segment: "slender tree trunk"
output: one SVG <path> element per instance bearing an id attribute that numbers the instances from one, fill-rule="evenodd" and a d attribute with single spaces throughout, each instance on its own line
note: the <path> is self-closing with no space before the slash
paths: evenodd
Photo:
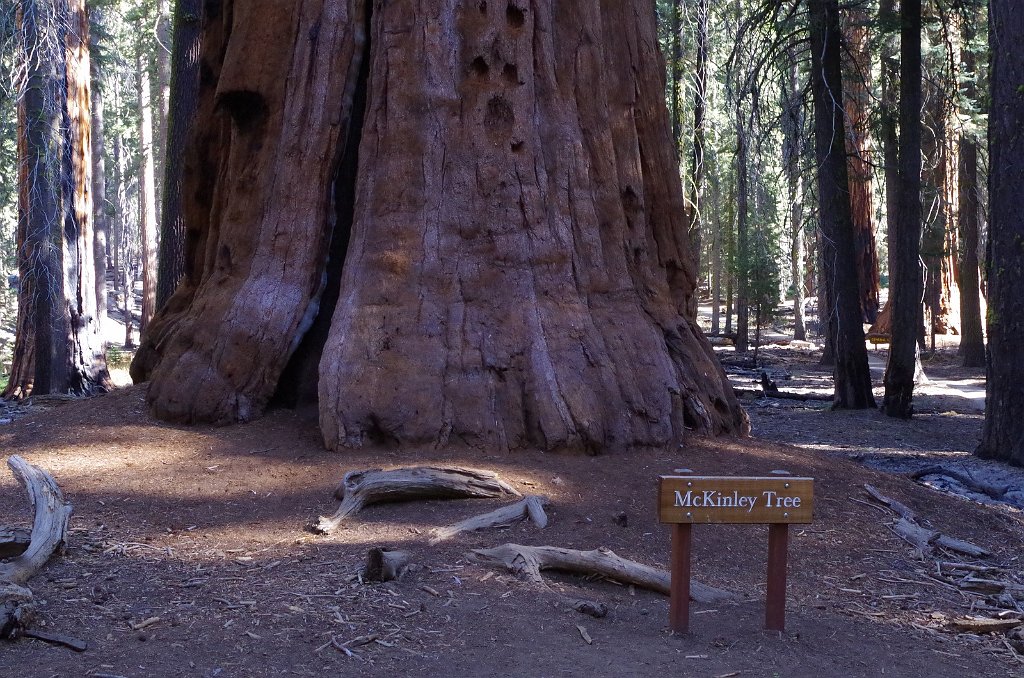
<path id="1" fill-rule="evenodd" d="M 958 170 L 959 142 L 955 85 L 958 79 L 957 67 L 960 57 L 959 20 L 951 17 L 932 16 L 929 23 L 935 25 L 937 19 L 944 18 L 931 42 L 945 46 L 944 52 L 930 60 L 935 62 L 929 69 L 931 77 L 926 78 L 923 152 L 926 162 L 922 176 L 923 202 L 926 207 L 921 253 L 927 268 L 925 291 L 926 306 L 930 313 L 930 321 L 927 325 L 934 346 L 934 334 L 956 334 L 960 331 L 959 308 L 959 273 L 957 228 L 959 201 Z"/>
<path id="2" fill-rule="evenodd" d="M 597 4 L 575 0 L 498 3 L 302 3 L 298 10 L 277 0 L 224 1 L 221 14 L 206 18 L 200 102 L 189 154 L 198 164 L 186 177 L 187 224 L 198 236 L 186 279 L 149 329 L 132 373 L 151 380 L 147 400 L 154 414 L 171 420 L 229 422 L 257 417 L 288 378 L 314 367 L 322 433 L 331 449 L 382 442 L 422 445 L 470 444 L 482 448 L 608 449 L 677 443 L 690 431 L 746 431 L 747 421 L 710 347 L 686 312 L 697 285 L 683 218 L 684 200 L 672 151 L 663 71 L 659 66 L 653 5 L 646 0 Z M 321 350 L 317 328 L 329 329 Z"/>
<path id="3" fill-rule="evenodd" d="M 853 219 L 851 213 L 850 189 L 847 160 L 844 153 L 845 126 L 841 69 L 841 39 L 838 0 L 812 0 L 810 7 L 813 94 L 815 114 L 815 143 L 818 172 L 819 219 L 824 236 L 824 270 L 829 289 L 831 335 L 834 339 L 835 361 L 834 373 L 835 388 L 833 406 L 840 408 L 866 408 L 875 406 L 862 325 Z"/>
<path id="4" fill-rule="evenodd" d="M 157 12 L 155 31 L 157 42 L 154 54 L 155 68 L 155 80 L 153 89 L 154 109 L 154 130 L 153 139 L 155 212 L 156 224 L 162 223 L 163 217 L 162 197 L 164 193 L 169 131 L 168 119 L 169 115 L 171 86 L 171 62 L 172 32 L 170 0 L 157 0 L 156 8 Z"/>
<path id="5" fill-rule="evenodd" d="M 976 142 L 965 135 L 961 140 L 960 153 L 960 209 L 959 216 L 962 242 L 961 277 L 961 340 L 960 351 L 963 356 L 963 367 L 981 367 L 985 365 L 985 348 L 981 317 L 979 262 L 978 252 L 980 207 L 978 193 L 978 152 Z"/>
<path id="6" fill-rule="evenodd" d="M 156 256 L 157 243 L 156 232 L 157 227 L 155 199 L 153 131 L 149 75 L 147 67 L 140 48 L 136 56 L 138 79 L 138 89 L 140 156 L 139 161 L 141 170 L 139 183 L 140 235 L 141 239 L 140 254 L 142 265 L 143 287 L 140 328 L 140 332 L 145 333 L 156 310 L 157 267 Z"/>
<path id="7" fill-rule="evenodd" d="M 736 102 L 736 128 L 737 142 L 736 165 L 736 190 L 737 194 L 736 207 L 737 212 L 736 249 L 734 272 L 736 279 L 737 294 L 735 303 L 737 335 L 735 350 L 740 353 L 747 352 L 749 345 L 749 227 L 748 223 L 749 213 L 749 167 L 747 131 L 742 108 L 742 99 Z"/>
<path id="8" fill-rule="evenodd" d="M 982 322 L 979 265 L 979 225 L 981 213 L 978 182 L 978 144 L 973 134 L 961 132 L 959 163 L 960 188 L 959 192 L 960 266 L 960 298 L 961 332 L 960 353 L 963 357 L 965 367 L 983 367 L 985 363 L 985 349 Z M 963 58 L 963 94 L 967 100 L 975 102 L 978 98 L 976 58 L 972 46 L 976 16 L 972 14 L 965 23 Z"/>
<path id="9" fill-rule="evenodd" d="M 881 93 L 879 125 L 882 150 L 885 202 L 885 225 L 887 240 L 887 266 L 890 277 L 889 288 L 891 297 L 892 287 L 892 274 L 896 266 L 894 259 L 894 242 L 897 226 L 899 186 L 898 94 L 899 80 L 899 57 L 895 39 L 884 34 L 880 51 Z M 878 17 L 881 25 L 896 25 L 898 18 L 895 8 L 894 0 L 881 0 Z"/>
<path id="10" fill-rule="evenodd" d="M 716 335 L 721 333 L 721 320 L 723 251 L 722 242 L 723 231 L 722 212 L 721 179 L 718 171 L 713 171 L 711 179 L 711 185 L 714 216 L 714 228 L 711 255 L 711 267 L 712 279 L 711 283 L 712 315 L 711 332 Z"/>
<path id="11" fill-rule="evenodd" d="M 846 47 L 843 52 L 845 71 L 844 90 L 847 121 L 846 149 L 848 154 L 851 212 L 855 236 L 855 246 L 862 320 L 868 323 L 875 323 L 879 308 L 879 270 L 874 233 L 874 197 L 869 137 L 869 111 L 873 104 L 870 90 L 871 56 L 867 25 L 869 20 L 866 12 L 860 7 L 846 12 L 843 30 Z"/>
<path id="12" fill-rule="evenodd" d="M 708 36 L 709 0 L 697 0 L 695 9 L 696 13 L 697 44 L 694 104 L 693 148 L 691 174 L 692 184 L 689 199 L 689 215 L 688 232 L 692 248 L 694 264 L 697 270 L 701 270 L 703 207 L 702 201 L 705 179 L 705 124 L 708 83 Z"/>
<path id="13" fill-rule="evenodd" d="M 991 0 L 989 11 L 990 99 L 988 142 L 990 158 L 989 185 L 990 220 L 987 254 L 988 282 L 988 354 L 986 392 L 986 413 L 981 442 L 976 452 L 979 457 L 999 459 L 1018 466 L 1024 466 L 1024 357 L 1021 338 L 1024 334 L 1024 313 L 1021 309 L 1021 292 L 1024 288 L 1024 259 L 1021 255 L 1021 244 L 1024 240 L 1024 191 L 1024 166 L 1020 163 L 1024 155 L 1024 110 L 1021 87 L 1024 82 L 1024 45 L 1020 42 L 1024 31 L 1024 5 L 1014 0 Z"/>
<path id="14" fill-rule="evenodd" d="M 89 23 L 85 0 L 68 0 L 69 24 L 66 40 L 67 58 L 67 126 L 65 132 L 66 153 L 69 158 L 65 176 L 64 259 L 64 315 L 67 319 L 66 334 L 59 339 L 68 345 L 67 375 L 57 387 L 63 392 L 86 394 L 106 391 L 110 385 L 105 356 L 105 346 L 98 315 L 96 266 L 95 262 L 96 246 L 93 219 L 93 181 L 91 131 L 91 71 Z"/>
<path id="15" fill-rule="evenodd" d="M 131 348 L 135 345 L 132 332 L 133 324 L 133 309 L 134 283 L 133 262 L 131 241 L 133 235 L 128 223 L 130 216 L 130 206 L 128 182 L 128 170 L 129 160 L 123 136 L 119 135 L 115 139 L 114 154 L 113 154 L 118 182 L 116 194 L 117 204 L 116 217 L 114 221 L 115 227 L 114 264 L 115 278 L 121 291 L 121 310 L 125 328 L 125 348 Z"/>
<path id="16" fill-rule="evenodd" d="M 683 117 L 681 92 L 683 51 L 682 46 L 682 26 L 683 0 L 672 0 L 670 27 L 671 34 L 670 43 L 670 85 L 669 90 L 673 145 L 677 161 L 681 158 L 682 124 Z"/>
<path id="17" fill-rule="evenodd" d="M 901 41 L 899 162 L 900 174 L 896 231 L 890 234 L 890 247 L 892 251 L 891 289 L 892 321 L 890 352 L 885 374 L 885 395 L 882 408 L 888 416 L 908 418 L 913 414 L 912 401 L 917 358 L 919 332 L 922 325 L 922 276 L 919 264 L 919 245 L 921 230 L 921 129 L 920 114 L 922 102 L 921 0 L 902 0 L 900 8 Z"/>
<path id="18" fill-rule="evenodd" d="M 803 118 L 802 99 L 799 84 L 799 69 L 793 45 L 787 50 L 788 70 L 785 86 L 786 97 L 783 114 L 783 159 L 788 185 L 788 197 L 790 209 L 791 265 L 791 276 L 794 293 L 793 305 L 794 315 L 794 340 L 806 340 L 806 332 L 803 312 L 804 308 L 804 291 L 803 278 L 804 274 L 803 201 L 802 178 L 800 170 L 800 159 L 802 151 Z"/>
<path id="19" fill-rule="evenodd" d="M 107 260 L 109 221 L 109 212 L 107 204 L 105 157 L 104 102 L 100 90 L 100 71 L 98 59 L 92 59 L 92 127 L 91 131 L 92 147 L 92 184 L 94 239 L 93 257 L 94 265 L 97 330 L 102 338 L 107 316 Z M 92 25 L 102 24 L 102 9 L 90 6 L 89 17 Z M 91 33 L 93 49 L 96 45 L 96 31 Z"/>
<path id="20" fill-rule="evenodd" d="M 158 262 L 157 308 L 162 307 L 169 299 L 185 273 L 185 222 L 182 207 L 182 194 L 186 144 L 198 103 L 199 79 L 199 56 L 203 0 L 178 0 L 175 12 L 173 63 L 171 79 L 173 105 L 168 114 L 168 137 Z"/>

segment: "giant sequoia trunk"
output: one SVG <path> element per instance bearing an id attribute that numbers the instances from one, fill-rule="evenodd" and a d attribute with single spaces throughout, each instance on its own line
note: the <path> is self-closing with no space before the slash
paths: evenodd
<path id="1" fill-rule="evenodd" d="M 990 162 L 989 180 L 990 230 L 988 249 L 988 354 L 985 419 L 982 440 L 977 450 L 979 456 L 1004 460 L 1024 467 L 1024 358 L 1021 338 L 1024 334 L 1024 315 L 1021 311 L 1021 290 L 1024 286 L 1024 259 L 1021 255 L 1021 244 L 1024 240 L 1024 198 L 1020 188 L 1024 182 L 1024 133 L 1024 92 L 1020 89 L 1024 79 L 1024 49 L 1019 38 L 1024 34 L 1024 6 L 1016 0 L 992 0 L 990 7 L 989 32 L 991 63 L 991 104 L 988 135 Z"/>
<path id="2" fill-rule="evenodd" d="M 321 426 L 329 448 L 386 442 L 590 449 L 680 441 L 687 430 L 708 433 L 744 431 L 746 418 L 692 318 L 685 315 L 695 287 L 657 53 L 653 8 L 649 2 L 447 2 L 421 4 L 327 0 L 230 2 L 207 4 L 200 100 L 185 183 L 186 278 L 151 326 L 132 369 L 136 379 L 151 379 L 148 401 L 155 415 L 178 421 L 234 422 L 258 416 L 275 394 L 289 402 L 318 396 Z"/>

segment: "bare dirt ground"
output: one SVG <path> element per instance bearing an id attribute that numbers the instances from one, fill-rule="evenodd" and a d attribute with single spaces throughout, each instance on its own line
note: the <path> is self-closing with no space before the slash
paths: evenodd
<path id="1" fill-rule="evenodd" d="M 0 427 L 3 453 L 19 454 L 53 474 L 75 507 L 68 551 L 29 583 L 41 600 L 37 627 L 81 638 L 90 645 L 83 654 L 29 639 L 0 643 L 0 675 L 22 678 L 61 676 L 311 676 L 330 675 L 519 676 L 1003 676 L 1022 675 L 1024 665 L 1004 635 L 974 635 L 949 631 L 949 622 L 970 613 L 993 617 L 1015 593 L 971 593 L 958 584 L 964 573 L 938 563 L 970 560 L 947 552 L 924 557 L 889 529 L 895 517 L 867 500 L 865 482 L 910 506 L 937 529 L 991 550 L 998 578 L 1020 586 L 1021 510 L 1005 502 L 986 505 L 936 489 L 868 464 L 935 462 L 964 464 L 980 429 L 977 372 L 963 373 L 948 356 L 925 368 L 941 378 L 919 402 L 922 414 L 912 422 L 895 422 L 875 412 L 829 412 L 821 402 L 747 400 L 756 436 L 746 440 L 698 440 L 672 450 L 614 450 L 601 457 L 415 449 L 324 452 L 313 411 L 277 411 L 250 425 L 222 428 L 169 426 L 145 415 L 142 386 L 83 401 L 40 403 L 2 415 L 13 420 Z M 762 631 L 766 536 L 764 526 L 695 527 L 694 578 L 743 595 L 740 605 L 693 605 L 692 634 L 674 637 L 667 629 L 668 604 L 665 596 L 581 577 L 552 575 L 546 588 L 467 561 L 467 550 L 510 542 L 591 549 L 602 546 L 643 563 L 667 567 L 669 534 L 655 516 L 657 475 L 684 466 L 706 474 L 761 474 L 779 468 L 816 478 L 815 523 L 792 528 L 787 633 Z M 428 545 L 428 530 L 501 505 L 496 499 L 370 506 L 333 537 L 313 536 L 304 525 L 335 508 L 333 490 L 347 469 L 449 463 L 494 469 L 522 492 L 547 494 L 554 502 L 546 530 L 527 525 L 464 535 L 437 546 Z M 826 392 L 828 379 L 811 352 L 776 346 L 764 354 L 780 388 Z M 353 577 L 370 546 L 409 548 L 421 567 L 396 583 L 364 585 Z M 8 473 L 0 477 L 0 523 L 29 521 L 24 494 Z M 607 603 L 608 617 L 595 620 L 567 608 L 565 595 Z M 372 636 L 374 640 L 344 653 L 332 645 Z"/>

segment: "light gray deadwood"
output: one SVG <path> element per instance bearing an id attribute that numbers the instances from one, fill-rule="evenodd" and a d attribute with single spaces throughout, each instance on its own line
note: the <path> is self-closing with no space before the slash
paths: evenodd
<path id="1" fill-rule="evenodd" d="M 0 563 L 0 638 L 10 638 L 17 634 L 26 624 L 31 613 L 33 598 L 31 591 L 24 586 L 27 582 L 65 542 L 72 506 L 64 500 L 61 490 L 52 476 L 15 455 L 8 460 L 8 465 L 14 475 L 28 492 L 34 515 L 29 547 L 24 552 L 5 563 Z"/>
<path id="2" fill-rule="evenodd" d="M 870 484 L 865 484 L 865 489 L 872 498 L 894 511 L 900 518 L 893 526 L 894 531 L 921 551 L 926 556 L 931 554 L 933 547 L 937 546 L 974 557 L 989 557 L 991 553 L 983 548 L 966 541 L 951 537 L 935 530 L 922 526 L 919 519 L 913 510 L 900 502 L 884 495 Z"/>
<path id="3" fill-rule="evenodd" d="M 550 500 L 546 497 L 538 495 L 530 495 L 515 503 L 483 514 L 478 515 L 448 526 L 435 529 L 430 544 L 435 544 L 461 533 L 491 528 L 505 527 L 528 518 L 542 529 L 546 527 L 548 521 L 544 508 L 550 505 Z"/>
<path id="4" fill-rule="evenodd" d="M 503 567 L 513 573 L 535 583 L 543 583 L 541 571 L 548 569 L 584 574 L 597 575 L 668 595 L 670 590 L 670 573 L 666 571 L 623 558 L 606 548 L 585 551 L 549 546 L 526 546 L 508 543 L 491 549 L 479 549 L 471 551 L 469 556 L 473 561 L 483 564 Z M 714 603 L 737 601 L 740 597 L 732 593 L 697 582 L 691 581 L 691 598 L 697 602 Z"/>
<path id="5" fill-rule="evenodd" d="M 22 554 L 28 548 L 31 538 L 31 531 L 26 528 L 7 526 L 0 526 L 0 559 L 7 559 L 15 557 Z"/>
<path id="6" fill-rule="evenodd" d="M 522 495 L 492 471 L 459 467 L 439 467 L 423 466 L 384 470 L 380 469 L 358 470 L 348 472 L 334 495 L 343 501 L 333 516 L 320 518 L 313 530 L 323 534 L 331 534 L 349 516 L 359 511 L 365 506 L 376 503 L 416 500 L 469 498 L 493 498 L 505 496 L 520 496 Z"/>
<path id="7" fill-rule="evenodd" d="M 994 619 L 974 617 L 963 617 L 965 618 L 955 619 L 949 622 L 949 628 L 953 630 L 961 632 L 978 634 L 995 633 L 1002 633 L 1024 625 L 1024 620 L 1020 619 Z"/>
<path id="8" fill-rule="evenodd" d="M 385 582 L 400 579 L 410 565 L 412 555 L 409 551 L 395 550 L 390 550 L 378 547 L 369 549 L 366 562 L 361 571 L 362 580 L 369 582 Z"/>
<path id="9" fill-rule="evenodd" d="M 909 478 L 919 481 L 927 476 L 942 476 L 954 480 L 970 490 L 997 500 L 1002 500 L 1011 486 L 1007 485 L 997 486 L 982 480 L 978 480 L 965 473 L 939 465 L 931 465 L 908 474 Z"/>

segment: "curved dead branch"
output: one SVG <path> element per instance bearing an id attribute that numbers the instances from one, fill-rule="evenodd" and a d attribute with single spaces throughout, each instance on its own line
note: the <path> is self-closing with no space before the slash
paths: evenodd
<path id="1" fill-rule="evenodd" d="M 349 471 L 334 495 L 343 501 L 332 517 L 321 517 L 313 529 L 321 534 L 329 534 L 336 530 L 347 517 L 374 503 L 437 499 L 478 498 L 495 498 L 509 495 L 518 497 L 522 495 L 492 471 L 459 467 L 441 467 L 423 466 L 386 470 L 376 469 Z"/>
<path id="2" fill-rule="evenodd" d="M 670 573 L 666 571 L 623 558 L 606 548 L 585 551 L 549 546 L 526 546 L 508 543 L 491 549 L 478 549 L 470 552 L 469 557 L 477 563 L 503 567 L 514 574 L 536 583 L 543 583 L 542 570 L 550 569 L 582 574 L 597 575 L 668 595 L 670 590 Z M 714 603 L 737 601 L 739 597 L 732 593 L 696 582 L 691 582 L 691 598 L 697 602 Z"/>
<path id="3" fill-rule="evenodd" d="M 72 507 L 65 499 L 57 483 L 49 474 L 16 455 L 8 459 L 8 465 L 14 475 L 27 491 L 33 512 L 33 523 L 28 546 L 23 552 L 5 563 L 0 563 L 0 637 L 8 638 L 14 636 L 26 625 L 32 609 L 33 597 L 31 591 L 23 585 L 43 567 L 50 557 L 65 544 Z"/>

